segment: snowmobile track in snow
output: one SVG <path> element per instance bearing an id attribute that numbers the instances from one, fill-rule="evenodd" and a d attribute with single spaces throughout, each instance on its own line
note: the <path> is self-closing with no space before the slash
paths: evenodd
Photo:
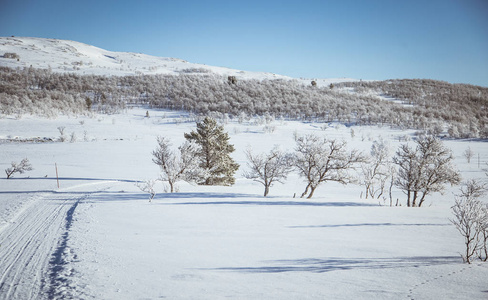
<path id="1" fill-rule="evenodd" d="M 74 188 L 87 185 L 81 185 L 56 192 L 36 194 L 34 199 L 5 227 L 0 232 L 0 299 L 56 299 L 58 294 L 56 285 L 58 272 L 62 263 L 62 259 L 68 237 L 68 231 L 71 225 L 73 214 L 77 204 L 91 194 L 99 192 L 100 188 L 91 191 L 74 193 L 67 191 Z M 107 184 L 106 181 L 88 185 Z"/>

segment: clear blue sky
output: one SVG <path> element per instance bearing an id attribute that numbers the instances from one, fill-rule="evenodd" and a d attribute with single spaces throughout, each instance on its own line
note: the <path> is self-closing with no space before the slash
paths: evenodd
<path id="1" fill-rule="evenodd" d="M 254 71 L 264 71 L 296 77 L 315 78 L 348 77 L 360 79 L 427 78 L 488 86 L 488 0 L 432 0 L 316 1 L 266 1 L 242 0 L 212 1 L 172 1 L 104 1 L 2 0 L 0 8 L 0 36 L 27 36 L 75 40 L 113 51 L 138 52 L 158 56 L 182 58 L 191 62 Z"/>

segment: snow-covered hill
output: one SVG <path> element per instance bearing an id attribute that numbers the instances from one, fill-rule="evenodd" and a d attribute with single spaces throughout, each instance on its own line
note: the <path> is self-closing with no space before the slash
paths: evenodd
<path id="1" fill-rule="evenodd" d="M 268 73 L 244 71 L 222 67 L 208 66 L 203 64 L 191 63 L 181 59 L 165 57 L 157 57 L 139 53 L 115 52 L 74 41 L 26 37 L 0 37 L 0 66 L 15 68 L 31 67 L 45 69 L 51 68 L 55 72 L 73 72 L 79 74 L 110 75 L 118 76 L 144 74 L 170 74 L 175 75 L 183 73 L 212 73 L 229 76 L 235 76 L 241 79 L 292 79 L 291 77 Z M 343 78 L 341 79 L 323 79 L 317 80 L 318 85 L 327 85 L 331 83 L 346 81 L 354 81 L 354 79 Z M 20 59 L 3 57 L 5 53 L 16 53 Z"/>

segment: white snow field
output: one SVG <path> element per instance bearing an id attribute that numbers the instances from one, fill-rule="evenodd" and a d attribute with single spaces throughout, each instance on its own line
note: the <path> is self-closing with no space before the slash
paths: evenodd
<path id="1" fill-rule="evenodd" d="M 289 151 L 294 148 L 293 133 L 309 133 L 347 140 L 349 147 L 368 151 L 373 141 L 381 137 L 388 141 L 393 153 L 400 143 L 399 139 L 414 132 L 375 127 L 353 127 L 356 136 L 351 137 L 351 128 L 333 123 L 323 130 L 323 124 L 276 120 L 271 125 L 276 127 L 272 133 L 265 133 L 263 126 L 231 121 L 224 126 L 237 150 L 232 155 L 241 166 L 236 175 L 236 183 L 233 187 L 197 186 L 179 182 L 179 193 L 164 193 L 162 182 L 157 185 L 158 194 L 152 202 L 135 185 L 136 181 L 158 178 L 159 168 L 152 162 L 151 151 L 156 149 L 156 135 L 172 138 L 174 149 L 184 141 L 183 133 L 195 130 L 195 122 L 187 119 L 184 113 L 149 110 L 150 118 L 145 118 L 146 109 L 135 108 L 118 115 L 98 115 L 91 117 L 44 119 L 26 116 L 21 119 L 6 117 L 0 119 L 0 168 L 5 169 L 14 161 L 27 157 L 35 169 L 7 180 L 5 175 L 0 180 L 0 299 L 484 299 L 488 299 L 488 263 L 463 264 L 460 254 L 463 250 L 463 239 L 449 220 L 457 187 L 449 187 L 444 195 L 435 194 L 420 208 L 405 208 L 405 197 L 400 191 L 394 190 L 394 198 L 400 198 L 401 207 L 390 207 L 381 200 L 361 199 L 362 186 L 326 183 L 319 187 L 312 199 L 293 198 L 305 189 L 304 181 L 293 173 L 284 184 L 277 184 L 271 188 L 269 197 L 263 198 L 263 186 L 241 176 L 246 164 L 244 151 L 249 146 L 256 153 L 270 150 L 276 144 Z M 445 144 L 451 149 L 463 178 L 486 178 L 483 169 L 488 159 L 488 142 L 445 140 Z M 36 137 L 58 139 L 58 126 L 64 126 L 66 134 L 75 133 L 75 142 L 21 142 Z M 462 154 L 469 145 L 476 155 L 469 165 Z M 60 187 L 56 187 L 56 163 Z"/>

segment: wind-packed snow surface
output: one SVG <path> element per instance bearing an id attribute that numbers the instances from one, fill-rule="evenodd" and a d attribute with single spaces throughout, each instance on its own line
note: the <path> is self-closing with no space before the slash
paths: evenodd
<path id="1" fill-rule="evenodd" d="M 184 141 L 183 133 L 195 130 L 195 122 L 187 119 L 185 113 L 149 110 L 150 119 L 145 117 L 146 109 L 130 109 L 125 114 L 74 118 L 63 117 L 53 120 L 28 117 L 18 120 L 7 118 L 0 119 L 0 167 L 6 169 L 12 162 L 28 157 L 35 170 L 0 181 L 0 299 L 353 299 L 486 299 L 488 295 L 488 264 L 477 261 L 470 265 L 462 263 L 463 240 L 449 220 L 457 187 L 449 187 L 445 194 L 431 196 L 423 208 L 406 208 L 404 195 L 395 189 L 394 196 L 404 206 L 390 207 L 383 200 L 361 199 L 362 186 L 329 183 L 319 186 L 312 200 L 299 198 L 306 184 L 295 173 L 283 184 L 276 184 L 271 188 L 269 197 L 263 198 L 264 187 L 241 176 L 246 167 L 245 151 L 248 146 L 256 153 L 267 151 L 278 145 L 284 150 L 294 149 L 293 134 L 314 134 L 347 140 L 349 147 L 369 152 L 372 142 L 380 137 L 388 141 L 393 153 L 409 132 L 377 127 L 347 127 L 333 123 L 326 128 L 321 124 L 275 120 L 267 128 L 252 120 L 241 124 L 232 120 L 224 125 L 236 149 L 232 156 L 241 166 L 233 187 L 197 186 L 179 182 L 179 193 L 164 193 L 163 183 L 158 183 L 156 198 L 152 201 L 134 185 L 138 181 L 157 178 L 160 170 L 151 160 L 151 151 L 155 149 L 157 134 L 171 138 L 175 148 Z M 464 179 L 485 177 L 483 169 L 488 158 L 488 144 L 484 142 L 445 140 L 445 145 L 452 149 L 456 164 Z M 60 126 L 64 126 L 66 135 L 76 137 L 71 142 L 20 142 L 44 137 L 57 140 Z M 469 145 L 476 155 L 469 164 L 462 154 Z M 56 177 L 56 165 L 59 179 L 59 189 Z"/>

